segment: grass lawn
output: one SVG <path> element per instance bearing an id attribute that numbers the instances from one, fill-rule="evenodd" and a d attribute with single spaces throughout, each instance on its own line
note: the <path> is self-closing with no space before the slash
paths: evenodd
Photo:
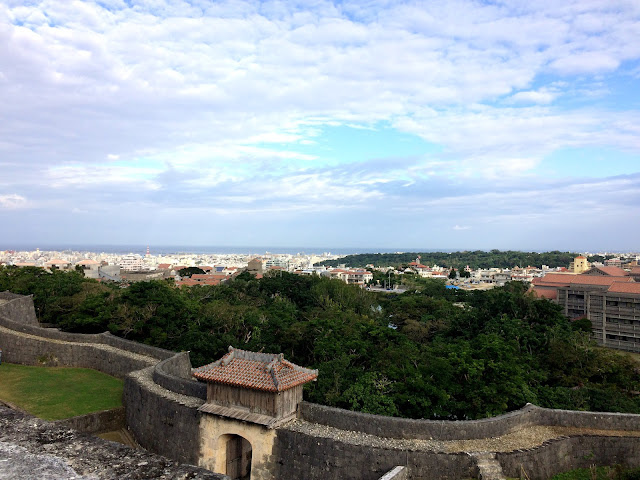
<path id="1" fill-rule="evenodd" d="M 100 372 L 86 368 L 41 367 L 10 364 L 3 362 L 0 366 L 0 399 L 15 405 L 38 417 L 48 420 L 56 420 L 122 406 L 123 381 Z"/>

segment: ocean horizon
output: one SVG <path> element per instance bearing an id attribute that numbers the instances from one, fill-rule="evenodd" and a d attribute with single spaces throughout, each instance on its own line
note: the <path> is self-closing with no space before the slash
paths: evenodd
<path id="1" fill-rule="evenodd" d="M 455 251 L 440 249 L 403 249 L 381 248 L 353 248 L 307 247 L 295 246 L 289 247 L 267 246 L 205 246 L 183 245 L 149 245 L 150 255 L 189 254 L 280 254 L 303 254 L 307 255 L 329 253 L 336 255 L 347 255 L 363 253 L 381 253 Z M 69 251 L 99 253 L 122 254 L 130 253 L 144 255 L 147 249 L 147 245 L 131 244 L 116 245 L 102 244 L 23 244 L 19 243 L 13 244 L 0 244 L 0 250 L 31 251 L 38 249 L 42 251 L 55 251 L 60 252 Z"/>

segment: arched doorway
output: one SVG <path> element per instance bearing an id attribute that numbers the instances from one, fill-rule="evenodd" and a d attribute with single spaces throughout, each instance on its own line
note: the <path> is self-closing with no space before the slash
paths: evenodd
<path id="1" fill-rule="evenodd" d="M 224 473 L 233 480 L 250 480 L 252 457 L 252 447 L 250 442 L 241 436 L 233 434 L 220 435 L 218 442 L 218 450 L 224 457 Z"/>

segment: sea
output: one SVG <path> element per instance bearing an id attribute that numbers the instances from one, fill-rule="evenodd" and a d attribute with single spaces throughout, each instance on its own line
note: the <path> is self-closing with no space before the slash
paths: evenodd
<path id="1" fill-rule="evenodd" d="M 275 254 L 288 254 L 317 255 L 328 254 L 341 256 L 362 253 L 397 253 L 421 251 L 425 252 L 437 250 L 414 249 L 404 250 L 395 249 L 355 247 L 351 248 L 308 247 L 292 246 L 288 247 L 268 246 L 211 246 L 167 245 L 139 245 L 129 244 L 117 245 L 97 244 L 93 245 L 87 244 L 1 244 L 0 250 L 31 251 L 38 249 L 42 251 L 54 251 L 63 252 L 68 251 L 119 254 L 126 254 L 131 253 L 145 255 L 148 246 L 150 255 L 190 254 L 254 254 L 259 255 L 268 253 Z"/>

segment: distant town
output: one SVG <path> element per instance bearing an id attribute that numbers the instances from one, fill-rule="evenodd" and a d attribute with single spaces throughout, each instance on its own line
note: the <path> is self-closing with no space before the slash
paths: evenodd
<path id="1" fill-rule="evenodd" d="M 342 256 L 329 253 L 317 254 L 302 254 L 266 253 L 258 256 L 254 254 L 224 253 L 198 254 L 194 253 L 156 254 L 148 247 L 145 255 L 131 253 L 123 254 L 107 252 L 31 250 L 20 251 L 12 250 L 0 251 L 0 265 L 12 265 L 22 267 L 41 267 L 49 271 L 56 269 L 63 271 L 81 269 L 86 277 L 104 281 L 129 282 L 172 278 L 178 286 L 205 285 L 217 285 L 247 270 L 258 277 L 270 271 L 284 271 L 301 275 L 320 275 L 338 279 L 348 283 L 370 288 L 402 290 L 401 281 L 391 282 L 391 276 L 413 274 L 423 278 L 439 279 L 463 289 L 486 289 L 502 285 L 510 281 L 522 281 L 531 282 L 550 273 L 582 273 L 586 270 L 585 263 L 561 265 L 521 266 L 515 265 L 510 268 L 472 268 L 468 266 L 458 269 L 436 264 L 424 265 L 418 255 L 413 261 L 398 265 L 379 265 L 369 264 L 358 267 L 347 267 L 339 262 Z M 585 252 L 580 258 L 591 256 L 603 258 L 603 262 L 591 262 L 588 267 L 612 267 L 632 269 L 638 265 L 640 254 L 602 252 L 593 254 Z M 380 273 L 388 275 L 389 281 L 381 280 Z M 318 264 L 333 261 L 335 267 Z"/>

